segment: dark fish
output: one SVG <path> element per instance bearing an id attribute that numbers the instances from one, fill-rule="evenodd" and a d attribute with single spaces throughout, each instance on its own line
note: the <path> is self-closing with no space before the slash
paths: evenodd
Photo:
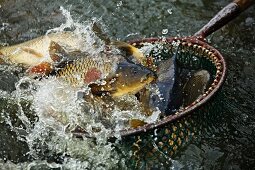
<path id="1" fill-rule="evenodd" d="M 152 93 L 145 95 L 143 94 L 138 96 L 142 96 L 144 98 L 140 98 L 141 102 L 143 103 L 145 108 L 149 108 L 152 110 L 158 108 L 163 114 L 167 115 L 175 113 L 179 109 L 188 105 L 195 101 L 199 96 L 203 94 L 207 86 L 210 79 L 210 75 L 208 71 L 204 70 L 190 70 L 186 68 L 185 69 L 178 65 L 177 61 L 176 63 L 178 52 L 178 46 L 175 53 L 175 54 L 167 59 L 159 62 L 157 66 L 157 80 L 155 83 L 156 88 L 159 90 L 159 94 L 152 94 Z"/>
<path id="2" fill-rule="evenodd" d="M 205 91 L 208 84 L 210 80 L 210 75 L 208 71 L 206 70 L 201 70 L 197 71 L 192 75 L 191 76 L 188 80 L 184 85 L 183 90 L 183 106 L 187 106 L 199 98 Z"/>

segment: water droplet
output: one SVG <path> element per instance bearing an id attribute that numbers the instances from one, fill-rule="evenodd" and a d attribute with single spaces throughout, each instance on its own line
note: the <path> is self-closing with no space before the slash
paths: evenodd
<path id="1" fill-rule="evenodd" d="M 168 9 L 167 11 L 171 16 L 172 12 L 172 9 Z"/>
<path id="2" fill-rule="evenodd" d="M 251 17 L 249 17 L 245 19 L 245 25 L 247 26 L 251 26 L 255 23 L 253 18 Z"/>
<path id="3" fill-rule="evenodd" d="M 168 33 L 168 29 L 163 29 L 162 31 L 162 35 L 163 33 L 164 35 Z"/>
<path id="4" fill-rule="evenodd" d="M 251 64 L 250 62 L 246 61 L 245 60 L 245 65 L 248 66 Z"/>
<path id="5" fill-rule="evenodd" d="M 121 7 L 123 4 L 122 0 L 121 2 L 120 0 L 117 4 L 117 7 Z"/>

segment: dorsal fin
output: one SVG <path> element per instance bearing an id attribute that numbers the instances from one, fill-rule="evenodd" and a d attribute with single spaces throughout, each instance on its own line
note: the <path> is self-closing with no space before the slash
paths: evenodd
<path id="1" fill-rule="evenodd" d="M 107 45 L 109 45 L 111 41 L 107 34 L 103 32 L 100 26 L 99 27 L 100 24 L 96 22 L 94 22 L 92 26 L 92 29 L 93 31 L 96 35 L 98 37 L 103 41 L 105 41 L 103 42 Z"/>

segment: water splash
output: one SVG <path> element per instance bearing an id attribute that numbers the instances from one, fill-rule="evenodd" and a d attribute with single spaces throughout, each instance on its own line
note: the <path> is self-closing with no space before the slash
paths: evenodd
<path id="1" fill-rule="evenodd" d="M 89 87 L 83 87 L 75 88 L 60 80 L 53 77 L 39 81 L 26 76 L 18 81 L 15 86 L 17 88 L 11 94 L 1 90 L 1 99 L 5 97 L 8 101 L 12 100 L 16 108 L 15 115 L 22 126 L 17 128 L 15 121 L 13 123 L 12 113 L 6 110 L 1 110 L 1 123 L 3 116 L 3 120 L 17 135 L 17 140 L 25 141 L 29 149 L 27 155 L 30 155 L 31 159 L 36 161 L 29 162 L 17 165 L 11 163 L 5 164 L 1 162 L 2 167 L 29 168 L 50 167 L 52 168 L 83 169 L 87 168 L 108 169 L 114 168 L 119 162 L 123 161 L 121 156 L 115 151 L 115 143 L 108 143 L 107 138 L 110 132 L 103 124 L 94 119 L 98 116 L 97 108 L 90 108 L 90 105 L 79 98 L 79 93 L 86 94 Z M 76 22 L 72 17 L 69 11 L 61 7 L 60 9 L 65 17 L 66 22 L 55 28 L 48 30 L 46 34 L 55 32 L 72 31 L 78 38 L 79 50 L 88 53 L 92 56 L 101 52 L 104 50 L 104 42 L 99 39 L 94 33 L 92 29 L 93 23 L 96 19 L 82 23 Z M 102 130 L 96 133 L 97 140 L 86 138 L 82 140 L 74 137 L 69 131 L 78 124 L 84 126 L 87 132 L 93 132 L 96 127 Z M 31 122 L 30 116 L 24 106 L 24 101 L 28 102 L 27 107 L 29 104 L 29 111 L 36 113 L 36 120 Z M 61 163 L 49 163 L 45 161 L 54 155 L 60 159 L 62 159 Z M 119 112 L 115 111 L 114 117 L 118 117 Z M 9 107 L 14 107 L 10 105 Z"/>
<path id="2" fill-rule="evenodd" d="M 127 127 L 129 119 L 139 119 L 150 123 L 158 118 L 160 112 L 156 111 L 148 118 L 142 113 L 140 104 L 134 95 L 129 95 L 118 98 L 118 100 L 112 100 L 101 102 L 90 103 L 90 100 L 84 102 L 84 96 L 88 95 L 89 88 L 87 86 L 79 87 L 73 87 L 54 76 L 40 81 L 25 76 L 16 83 L 16 90 L 12 93 L 12 97 L 17 107 L 17 117 L 21 122 L 22 128 L 18 128 L 12 123 L 11 118 L 7 116 L 5 120 L 14 132 L 16 132 L 18 140 L 25 141 L 29 149 L 28 154 L 34 161 L 21 165 L 30 168 L 39 166 L 83 169 L 87 168 L 110 169 L 116 167 L 117 164 L 122 167 L 126 167 L 122 152 L 121 154 L 114 148 L 118 147 L 118 140 L 114 143 L 109 143 L 107 140 L 110 135 L 114 135 L 117 139 L 121 139 L 119 131 Z M 82 23 L 76 22 L 72 17 L 69 11 L 61 7 L 60 9 L 65 17 L 66 22 L 55 28 L 48 30 L 46 34 L 67 31 L 72 31 L 78 38 L 79 50 L 88 53 L 93 56 L 100 53 L 105 49 L 104 42 L 97 37 L 93 31 L 92 27 L 95 20 Z M 86 133 L 93 134 L 97 139 L 83 138 L 83 140 L 74 137 L 70 131 L 78 125 L 83 127 Z M 61 159 L 61 163 L 48 163 L 44 160 L 51 159 L 52 155 L 56 159 Z M 36 113 L 36 120 L 31 122 L 30 116 L 27 114 L 27 110 Z M 24 101 L 29 102 L 29 110 L 24 109 Z M 129 157 L 129 151 L 123 155 Z M 23 129 L 22 136 L 20 130 Z"/>
<path id="3" fill-rule="evenodd" d="M 96 18 L 92 18 L 90 21 L 86 21 L 83 23 L 81 23 L 72 18 L 70 11 L 66 10 L 65 8 L 61 6 L 60 9 L 62 13 L 66 19 L 66 22 L 61 24 L 60 26 L 52 29 L 49 29 L 46 33 L 46 35 L 52 33 L 58 32 L 69 31 L 71 30 L 78 38 L 77 40 L 79 45 L 78 49 L 89 53 L 92 55 L 98 54 L 98 53 L 103 51 L 105 48 L 105 46 L 104 41 L 103 41 L 97 37 L 93 31 L 93 24 L 98 21 L 97 20 Z"/>

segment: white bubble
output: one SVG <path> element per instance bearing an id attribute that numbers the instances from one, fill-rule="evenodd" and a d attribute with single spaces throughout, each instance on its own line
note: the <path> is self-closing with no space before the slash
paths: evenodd
<path id="1" fill-rule="evenodd" d="M 163 29 L 162 31 L 162 35 L 163 33 L 164 35 L 168 33 L 168 29 Z"/>
<path id="2" fill-rule="evenodd" d="M 168 9 L 167 11 L 171 16 L 172 12 L 172 9 Z"/>
<path id="3" fill-rule="evenodd" d="M 117 4 L 117 7 L 121 7 L 123 4 L 122 0 L 121 2 L 120 0 Z"/>

